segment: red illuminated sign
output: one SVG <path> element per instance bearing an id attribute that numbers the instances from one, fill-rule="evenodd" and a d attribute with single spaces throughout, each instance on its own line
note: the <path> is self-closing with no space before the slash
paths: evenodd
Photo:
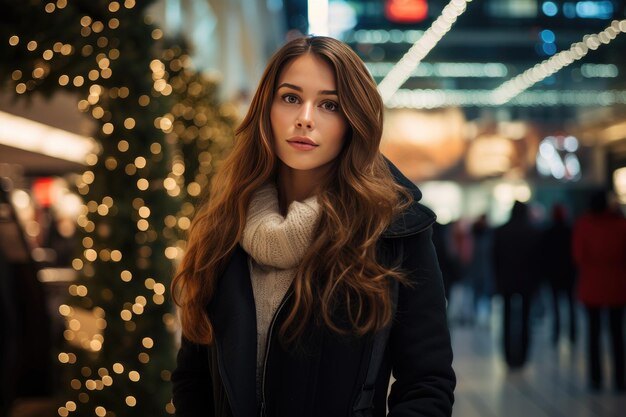
<path id="1" fill-rule="evenodd" d="M 416 23 L 424 20 L 428 14 L 428 5 L 427 0 L 387 0 L 385 4 L 385 15 L 388 20 L 399 23 Z"/>
<path id="2" fill-rule="evenodd" d="M 32 188 L 33 194 L 35 199 L 40 206 L 45 208 L 50 207 L 53 201 L 52 190 L 53 183 L 54 179 L 50 177 L 41 177 L 43 178 L 38 178 L 33 181 Z"/>

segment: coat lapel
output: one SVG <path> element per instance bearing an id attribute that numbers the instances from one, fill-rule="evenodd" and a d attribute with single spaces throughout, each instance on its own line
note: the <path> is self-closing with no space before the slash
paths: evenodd
<path id="1" fill-rule="evenodd" d="M 220 375 L 224 386 L 227 392 L 231 409 L 234 417 L 248 417 L 256 415 L 256 313 L 246 253 L 239 245 L 235 250 L 224 273 L 218 283 L 214 298 L 209 307 L 209 314 L 215 333 Z"/>

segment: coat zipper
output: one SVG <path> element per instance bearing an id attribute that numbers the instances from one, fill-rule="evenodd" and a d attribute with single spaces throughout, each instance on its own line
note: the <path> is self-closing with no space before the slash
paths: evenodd
<path id="1" fill-rule="evenodd" d="M 263 373 L 261 387 L 261 391 L 262 397 L 260 411 L 260 417 L 265 417 L 266 400 L 265 395 L 265 384 L 267 369 L 267 363 L 270 349 L 273 330 L 275 323 L 280 312 L 286 303 L 293 293 L 293 290 L 290 290 L 286 295 L 281 302 L 272 319 L 268 332 L 266 339 L 266 347 L 265 351 L 263 369 Z"/>
<path id="2" fill-rule="evenodd" d="M 215 344 L 216 354 L 217 354 L 218 368 L 220 375 L 226 375 L 226 374 L 223 368 L 223 363 L 221 357 L 220 349 L 219 346 L 219 342 L 218 344 L 216 340 Z M 229 405 L 233 403 L 230 401 L 229 390 L 230 387 L 226 387 L 225 383 L 224 385 L 224 393 L 226 397 L 227 401 Z"/>

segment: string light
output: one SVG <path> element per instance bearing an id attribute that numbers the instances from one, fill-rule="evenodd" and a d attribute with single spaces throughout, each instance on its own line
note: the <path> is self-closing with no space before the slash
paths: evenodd
<path id="1" fill-rule="evenodd" d="M 426 31 L 422 37 L 417 41 L 392 69 L 380 83 L 378 87 L 384 103 L 387 103 L 394 94 L 410 76 L 410 75 L 421 61 L 435 46 L 450 29 L 460 15 L 465 12 L 467 5 L 472 0 L 451 0 L 444 8 L 441 14 Z"/>
<path id="2" fill-rule="evenodd" d="M 467 78 L 500 78 L 508 76 L 507 66 L 501 63 L 474 63 L 470 62 L 444 63 L 429 63 L 423 62 L 410 73 L 409 77 L 444 77 Z M 391 71 L 395 64 L 391 62 L 369 62 L 365 64 L 374 78 L 383 77 Z"/>
<path id="3" fill-rule="evenodd" d="M 394 29 L 389 31 L 382 29 L 376 29 L 370 30 L 364 29 L 360 29 L 353 32 L 349 32 L 346 37 L 346 41 L 350 43 L 352 42 L 368 44 L 403 43 L 408 43 L 412 44 L 418 41 L 423 35 L 425 31 L 417 30 L 402 30 Z"/>
<path id="4" fill-rule="evenodd" d="M 605 91 L 583 90 L 543 90 L 525 91 L 505 103 L 500 104 L 493 100 L 493 90 L 448 90 L 418 89 L 412 90 L 400 89 L 385 106 L 389 108 L 404 108 L 429 109 L 447 107 L 490 107 L 508 105 L 521 107 L 586 106 L 607 106 L 615 104 L 626 104 L 626 90 L 611 90 Z"/>
<path id="5" fill-rule="evenodd" d="M 584 36 L 582 41 L 572 44 L 569 49 L 560 52 L 545 60 L 512 79 L 507 81 L 493 91 L 491 100 L 494 105 L 501 105 L 509 101 L 530 87 L 561 70 L 561 69 L 586 56 L 590 50 L 594 50 L 598 48 L 602 45 L 607 45 L 621 33 L 626 32 L 626 19 L 620 21 L 616 20 L 609 26 L 601 32 Z"/>

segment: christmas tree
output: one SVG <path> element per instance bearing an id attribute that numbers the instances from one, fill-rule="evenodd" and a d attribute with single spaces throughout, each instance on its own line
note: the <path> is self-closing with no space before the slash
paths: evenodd
<path id="1" fill-rule="evenodd" d="M 75 92 L 81 97 L 77 107 L 96 121 L 97 131 L 93 134 L 100 148 L 87 158 L 88 168 L 75 183 L 84 200 L 83 210 L 77 221 L 81 231 L 78 244 L 80 252 L 72 264 L 80 276 L 69 288 L 70 298 L 58 309 L 68 325 L 63 335 L 67 343 L 58 356 L 63 372 L 63 386 L 58 412 L 59 416 L 154 416 L 172 414 L 169 379 L 174 359 L 175 315 L 167 292 L 173 271 L 173 261 L 180 257 L 184 247 L 183 235 L 194 212 L 194 204 L 209 181 L 212 170 L 230 144 L 235 114 L 234 107 L 217 103 L 215 96 L 216 84 L 191 68 L 184 46 L 164 47 L 163 33 L 144 16 L 144 9 L 151 2 L 87 0 L 44 2 L 3 1 L 0 33 L 2 60 L 0 64 L 0 83 L 14 89 L 17 97 L 35 94 L 51 95 L 61 89 Z M 93 329 L 86 328 L 86 323 L 96 323 Z"/>

